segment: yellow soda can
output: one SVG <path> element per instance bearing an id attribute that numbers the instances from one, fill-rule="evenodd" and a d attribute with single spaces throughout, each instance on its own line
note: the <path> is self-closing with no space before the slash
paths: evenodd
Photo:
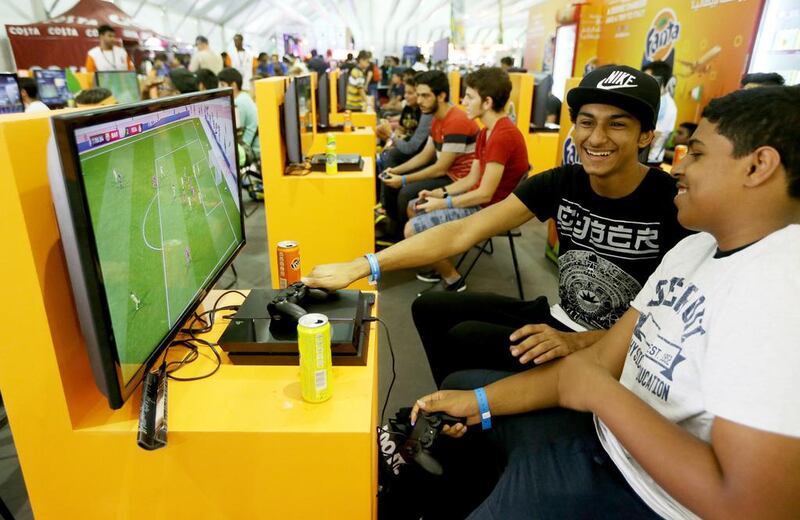
<path id="1" fill-rule="evenodd" d="M 322 314 L 313 313 L 302 316 L 298 321 L 297 331 L 298 335 L 299 359 L 302 396 L 305 401 L 313 403 L 319 403 L 328 400 L 332 395 L 331 326 L 327 317 Z"/>

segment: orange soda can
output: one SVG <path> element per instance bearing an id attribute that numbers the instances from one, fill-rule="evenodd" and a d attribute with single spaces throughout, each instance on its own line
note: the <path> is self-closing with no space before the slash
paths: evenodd
<path id="1" fill-rule="evenodd" d="M 673 168 L 679 164 L 684 158 L 688 152 L 688 147 L 685 145 L 676 145 L 674 151 L 672 166 Z"/>
<path id="2" fill-rule="evenodd" d="M 299 246 L 297 242 L 293 241 L 282 241 L 277 244 L 277 259 L 279 278 L 279 288 L 283 289 L 294 283 L 299 282 L 301 278 Z"/>
<path id="3" fill-rule="evenodd" d="M 352 115 L 350 110 L 346 110 L 344 114 L 344 120 L 343 124 L 344 128 L 344 132 L 351 132 L 352 130 Z"/>

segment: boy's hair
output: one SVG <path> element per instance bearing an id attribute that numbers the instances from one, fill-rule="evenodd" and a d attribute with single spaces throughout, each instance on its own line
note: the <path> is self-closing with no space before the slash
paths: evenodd
<path id="1" fill-rule="evenodd" d="M 367 50 L 362 50 L 358 53 L 357 57 L 357 61 L 365 60 L 369 60 L 370 58 L 370 54 Z"/>
<path id="2" fill-rule="evenodd" d="M 413 76 L 406 76 L 404 80 L 404 85 L 407 87 L 416 87 L 417 83 L 416 78 Z"/>
<path id="3" fill-rule="evenodd" d="M 88 89 L 82 91 L 76 95 L 75 100 L 76 104 L 81 105 L 95 105 L 100 103 L 106 99 L 112 96 L 112 92 L 106 88 L 97 87 Z"/>
<path id="4" fill-rule="evenodd" d="M 206 89 L 214 89 L 218 88 L 219 83 L 216 75 L 210 69 L 201 68 L 196 71 L 196 75 L 198 84 L 201 82 Z"/>
<path id="5" fill-rule="evenodd" d="M 18 79 L 18 84 L 21 91 L 25 91 L 30 99 L 38 99 L 38 86 L 36 82 L 33 78 L 24 77 Z"/>
<path id="6" fill-rule="evenodd" d="M 427 85 L 437 98 L 441 93 L 446 93 L 445 101 L 449 101 L 449 82 L 447 77 L 444 72 L 436 70 L 431 71 L 419 72 L 415 77 L 417 85 Z"/>
<path id="7" fill-rule="evenodd" d="M 510 67 L 513 67 L 514 63 L 514 59 L 510 56 L 506 56 L 506 57 L 501 58 L 500 63 L 504 65 L 506 65 Z"/>
<path id="8" fill-rule="evenodd" d="M 672 76 L 672 67 L 667 63 L 663 61 L 655 61 L 648 64 L 641 69 L 644 71 L 651 71 L 652 75 L 658 79 L 660 87 L 664 87 Z"/>
<path id="9" fill-rule="evenodd" d="M 465 82 L 466 86 L 477 91 L 482 100 L 488 97 L 492 99 L 492 109 L 496 112 L 502 112 L 507 103 L 513 86 L 507 73 L 498 67 L 484 67 L 468 74 L 465 78 Z"/>
<path id="10" fill-rule="evenodd" d="M 762 146 L 770 146 L 778 152 L 787 175 L 789 193 L 791 197 L 800 198 L 800 149 L 797 145 L 800 140 L 800 86 L 749 89 L 736 91 L 723 97 L 712 100 L 703 112 L 702 117 L 716 125 L 718 133 L 733 143 L 733 156 L 738 158 L 750 153 Z"/>
<path id="11" fill-rule="evenodd" d="M 196 37 L 195 41 L 196 45 L 198 43 L 207 44 L 209 43 L 207 38 L 204 36 L 200 35 Z"/>
<path id="12" fill-rule="evenodd" d="M 98 35 L 102 35 L 109 32 L 116 33 L 115 29 L 109 25 L 105 24 L 98 27 Z"/>
<path id="13" fill-rule="evenodd" d="M 696 123 L 690 122 L 684 122 L 679 125 L 679 126 L 684 128 L 688 131 L 690 135 L 694 133 L 696 130 L 698 125 Z"/>
<path id="14" fill-rule="evenodd" d="M 774 73 L 749 73 L 742 76 L 741 83 L 741 88 L 749 84 L 754 83 L 763 86 L 783 86 L 786 80 L 780 74 L 772 72 Z"/>
<path id="15" fill-rule="evenodd" d="M 224 68 L 219 72 L 218 76 L 218 80 L 223 81 L 229 85 L 234 83 L 238 86 L 239 90 L 242 90 L 242 85 L 243 79 L 241 73 L 237 69 L 233 68 Z"/>

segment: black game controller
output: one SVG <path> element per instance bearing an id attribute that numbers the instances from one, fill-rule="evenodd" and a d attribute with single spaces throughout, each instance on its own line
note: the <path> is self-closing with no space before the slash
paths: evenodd
<path id="1" fill-rule="evenodd" d="M 300 318 L 308 313 L 303 306 L 307 302 L 313 300 L 321 301 L 326 299 L 330 296 L 329 292 L 323 289 L 307 287 L 303 282 L 297 282 L 280 291 L 267 306 L 268 312 L 274 323 L 278 323 L 282 325 L 296 325 Z"/>
<path id="2" fill-rule="evenodd" d="M 390 174 L 384 171 L 378 175 L 379 178 L 383 180 L 387 180 L 390 178 Z"/>
<path id="3" fill-rule="evenodd" d="M 416 422 L 411 433 L 401 449 L 402 457 L 407 460 L 411 459 L 428 472 L 437 476 L 443 473 L 442 465 L 430 454 L 430 449 L 436 439 L 445 425 L 453 426 L 458 423 L 466 424 L 466 419 L 458 418 L 439 412 L 430 413 L 420 412 L 417 416 Z"/>

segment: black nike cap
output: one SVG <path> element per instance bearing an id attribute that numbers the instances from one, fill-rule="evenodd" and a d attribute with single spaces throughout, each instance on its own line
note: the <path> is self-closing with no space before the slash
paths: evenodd
<path id="1" fill-rule="evenodd" d="M 578 87 L 573 88 L 567 95 L 567 102 L 572 113 L 576 114 L 583 105 L 594 103 L 605 104 L 620 108 L 628 112 L 639 120 L 643 131 L 654 130 L 659 110 L 661 93 L 658 81 L 653 77 L 637 69 L 627 66 L 605 66 L 597 69 L 587 74 L 581 81 Z"/>

